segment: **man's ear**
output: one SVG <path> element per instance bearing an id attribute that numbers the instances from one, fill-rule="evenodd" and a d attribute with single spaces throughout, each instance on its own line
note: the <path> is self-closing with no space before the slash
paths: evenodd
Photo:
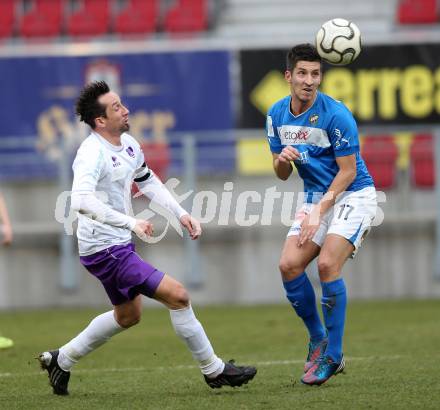
<path id="1" fill-rule="evenodd" d="M 105 121 L 103 117 L 97 117 L 95 120 L 95 122 L 96 128 L 100 128 L 105 126 Z"/>
<path id="2" fill-rule="evenodd" d="M 285 80 L 290 84 L 292 80 L 292 75 L 291 71 L 287 70 L 286 70 L 284 74 Z"/>

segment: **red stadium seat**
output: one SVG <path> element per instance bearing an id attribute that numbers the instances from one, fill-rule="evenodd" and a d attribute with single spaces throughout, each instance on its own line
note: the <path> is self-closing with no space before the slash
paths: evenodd
<path id="1" fill-rule="evenodd" d="M 169 147 L 167 143 L 159 142 L 147 142 L 140 144 L 143 151 L 145 156 L 145 160 L 147 164 L 163 182 L 166 179 L 170 162 L 170 152 Z"/>
<path id="2" fill-rule="evenodd" d="M 64 0 L 34 0 L 30 11 L 22 16 L 20 27 L 20 34 L 24 37 L 53 37 L 61 34 L 62 28 L 64 9 Z"/>
<path id="3" fill-rule="evenodd" d="M 16 9 L 16 0 L 2 0 L 0 3 L 0 38 L 3 38 L 12 36 L 14 31 L 14 24 Z"/>
<path id="4" fill-rule="evenodd" d="M 169 9 L 165 17 L 164 24 L 165 31 L 172 33 L 182 32 L 195 32 L 207 30 L 208 20 L 207 0 L 180 0 L 176 2 L 175 6 Z"/>
<path id="5" fill-rule="evenodd" d="M 420 188 L 433 188 L 435 185 L 435 174 L 434 151 L 433 135 L 428 134 L 420 134 L 415 136 L 410 147 L 410 163 L 411 181 L 414 186 Z"/>
<path id="6" fill-rule="evenodd" d="M 395 185 L 396 179 L 396 163 L 398 155 L 398 148 L 394 140 L 394 137 L 389 135 L 384 135 L 382 136 L 366 136 L 362 148 L 362 156 L 373 179 L 377 189 L 390 189 Z"/>
<path id="7" fill-rule="evenodd" d="M 145 160 L 149 168 L 153 170 L 156 175 L 162 180 L 160 181 L 165 181 L 167 177 L 168 170 L 170 163 L 170 153 L 168 144 L 159 142 L 146 142 L 141 144 L 141 148 L 144 153 Z M 132 185 L 132 194 L 137 197 L 142 196 L 138 189 L 136 184 L 134 182 Z"/>
<path id="8" fill-rule="evenodd" d="M 436 23 L 438 18 L 437 0 L 401 0 L 398 9 L 398 19 L 399 23 L 404 24 L 425 24 Z"/>
<path id="9" fill-rule="evenodd" d="M 107 34 L 110 28 L 110 7 L 109 0 L 83 0 L 80 9 L 69 16 L 67 23 L 67 33 L 72 36 L 91 36 Z"/>
<path id="10" fill-rule="evenodd" d="M 129 0 L 127 7 L 118 15 L 116 16 L 115 21 L 114 32 L 122 34 L 137 34 L 150 33 L 155 31 L 158 18 L 158 9 L 156 0 Z"/>

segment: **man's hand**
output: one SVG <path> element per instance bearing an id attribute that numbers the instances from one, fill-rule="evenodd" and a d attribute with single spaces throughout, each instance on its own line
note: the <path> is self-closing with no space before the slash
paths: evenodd
<path id="1" fill-rule="evenodd" d="M 180 219 L 180 222 L 187 230 L 192 240 L 193 239 L 194 240 L 199 238 L 202 232 L 201 226 L 199 221 L 192 217 L 188 214 L 184 214 Z"/>
<path id="2" fill-rule="evenodd" d="M 4 225 L 1 227 L 2 233 L 2 240 L 1 244 L 5 246 L 7 246 L 11 244 L 12 243 L 13 235 L 12 229 L 10 225 Z"/>
<path id="3" fill-rule="evenodd" d="M 146 220 L 142 220 L 138 219 L 140 220 L 136 220 L 136 224 L 134 228 L 133 227 L 133 231 L 140 239 L 144 240 L 147 236 L 152 236 L 154 232 L 153 224 L 150 222 Z"/>
<path id="4" fill-rule="evenodd" d="M 300 158 L 300 152 L 295 148 L 291 146 L 286 146 L 281 152 L 278 156 L 279 162 L 289 164 L 290 162 Z"/>
<path id="5" fill-rule="evenodd" d="M 315 205 L 312 209 L 311 213 L 306 215 L 301 225 L 301 229 L 298 242 L 298 246 L 300 247 L 306 243 L 307 241 L 312 240 L 314 236 L 319 228 L 321 220 L 320 210 L 320 206 Z"/>

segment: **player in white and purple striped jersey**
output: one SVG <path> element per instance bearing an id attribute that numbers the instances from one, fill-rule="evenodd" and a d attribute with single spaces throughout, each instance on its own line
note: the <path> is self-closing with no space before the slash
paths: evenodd
<path id="1" fill-rule="evenodd" d="M 171 321 L 177 335 L 184 341 L 198 364 L 206 382 L 212 389 L 224 386 L 240 386 L 247 383 L 256 375 L 256 368 L 249 366 L 237 366 L 232 361 L 226 362 L 217 357 L 203 327 L 194 314 L 187 291 L 182 284 L 145 261 L 136 253 L 132 237 L 132 231 L 142 239 L 153 234 L 153 225 L 147 220 L 133 218 L 130 214 L 131 185 L 134 181 L 143 194 L 169 211 L 189 233 L 191 239 L 198 239 L 201 234 L 200 223 L 181 207 L 144 161 L 144 155 L 135 139 L 128 135 L 129 125 L 129 112 L 117 94 L 111 91 L 106 83 L 102 81 L 89 84 L 83 89 L 76 105 L 76 111 L 80 119 L 92 127 L 92 132 L 81 145 L 73 164 L 74 177 L 72 191 L 72 208 L 79 213 L 78 232 L 80 261 L 87 270 L 101 282 L 113 306 L 111 310 L 96 317 L 80 334 L 58 349 L 42 352 L 39 356 L 40 366 L 48 372 L 49 380 L 55 394 L 67 395 L 71 368 L 82 358 L 106 342 L 113 336 L 138 323 L 142 313 L 142 295 L 156 299 L 169 309 Z"/>

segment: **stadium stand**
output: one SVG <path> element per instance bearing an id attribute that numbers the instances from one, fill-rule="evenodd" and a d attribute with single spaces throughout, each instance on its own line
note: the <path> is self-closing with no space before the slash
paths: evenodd
<path id="1" fill-rule="evenodd" d="M 50 37 L 59 36 L 62 32 L 62 27 L 64 16 L 64 0 L 34 0 L 29 11 L 23 14 L 20 24 L 19 32 L 22 37 Z"/>
<path id="2" fill-rule="evenodd" d="M 57 39 L 64 36 L 70 37 L 89 37 L 121 34 L 122 36 L 163 32 L 176 33 L 196 33 L 208 30 L 213 6 L 212 0 L 84 0 L 0 0 L 0 38 L 7 39 L 17 37 L 29 38 L 38 37 L 46 39 Z"/>
<path id="3" fill-rule="evenodd" d="M 175 3 L 175 5 L 168 10 L 164 20 L 164 25 L 165 31 L 172 33 L 181 32 L 196 32 L 206 30 L 208 25 L 207 5 L 205 0 L 180 0 Z"/>
<path id="4" fill-rule="evenodd" d="M 439 5 L 437 0 L 401 0 L 399 4 L 397 13 L 398 19 L 399 24 L 428 24 L 437 23 L 439 19 L 439 13 L 438 11 Z"/>
<path id="5" fill-rule="evenodd" d="M 16 0 L 4 0 L 0 2 L 0 38 L 3 38 L 12 36 L 14 29 L 16 14 L 17 7 Z"/>
<path id="6" fill-rule="evenodd" d="M 67 34 L 75 37 L 78 36 L 88 36 L 103 35 L 109 33 L 111 22 L 111 9 L 109 0 L 82 0 L 79 10 L 70 15 L 67 20 Z"/>
<path id="7" fill-rule="evenodd" d="M 274 0 L 270 2 L 259 0 L 91 0 L 0 0 L 0 38 L 12 37 L 16 34 L 25 37 L 55 37 L 59 35 L 92 37 L 114 33 L 124 35 L 158 33 L 203 33 L 209 30 L 212 35 L 217 38 L 245 39 L 256 42 L 271 42 L 275 36 L 280 43 L 308 38 L 314 35 L 318 26 L 330 17 L 326 0 L 310 0 L 291 7 L 291 0 Z M 333 0 L 331 8 L 333 16 L 340 16 L 356 22 L 364 35 L 372 39 L 391 33 L 396 29 L 396 24 L 408 25 L 413 24 L 439 23 L 439 0 L 390 0 L 385 2 L 381 0 L 359 1 Z"/>
<path id="8" fill-rule="evenodd" d="M 156 30 L 159 17 L 158 1 L 154 0 L 145 1 L 143 0 L 129 0 L 127 3 L 125 8 L 116 15 L 115 19 L 114 30 L 115 32 L 123 35 L 128 34 L 133 34 L 150 33 Z"/>
<path id="9" fill-rule="evenodd" d="M 429 134 L 418 134 L 413 140 L 410 149 L 410 169 L 412 185 L 417 188 L 431 189 L 435 187 L 435 176 L 433 135 Z"/>
<path id="10" fill-rule="evenodd" d="M 392 135 L 377 135 L 373 136 L 365 136 L 363 141 L 362 150 L 362 156 L 375 183 L 377 189 L 384 190 L 390 189 L 394 187 L 396 183 L 397 168 L 396 164 L 398 156 L 398 148 Z"/>

